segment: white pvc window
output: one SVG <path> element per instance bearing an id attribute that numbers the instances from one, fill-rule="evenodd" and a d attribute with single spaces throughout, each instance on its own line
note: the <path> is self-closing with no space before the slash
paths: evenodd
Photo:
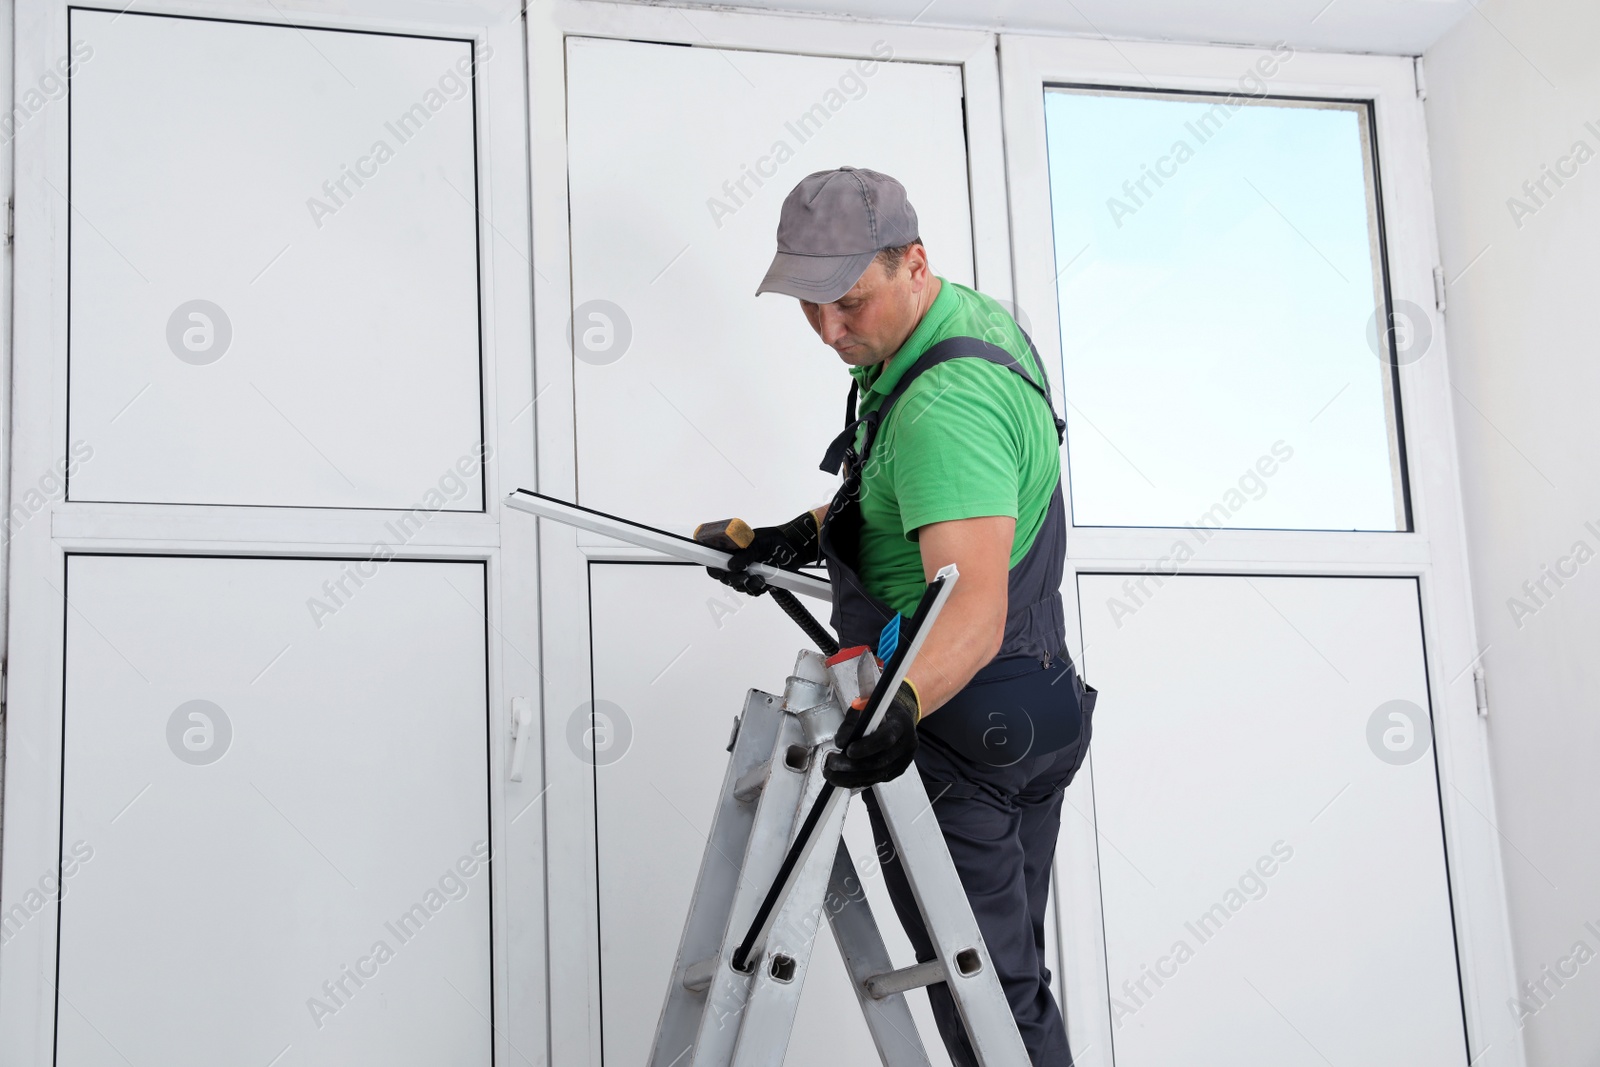
<path id="1" fill-rule="evenodd" d="M 1075 524 L 1082 526 L 1178 526 L 1395 531 L 1409 529 L 1394 364 L 1405 357 L 1405 339 L 1378 327 L 1388 322 L 1368 104 L 1360 102 L 1049 87 L 1043 92 L 1045 116 Z"/>
<path id="2" fill-rule="evenodd" d="M 1425 130 L 1413 64 L 1402 58 L 1004 35 L 1000 41 L 1016 290 L 1065 407 L 1073 523 L 1068 536 L 1068 628 L 1081 671 L 1100 689 L 1094 747 L 1068 794 L 1056 864 L 1064 1007 L 1076 1062 L 1101 1067 L 1164 1063 L 1218 1018 L 1250 1044 L 1229 1062 L 1346 1062 L 1349 1010 L 1335 1006 L 1327 990 L 1368 990 L 1393 978 L 1395 951 L 1346 937 L 1322 954 L 1301 942 L 1288 972 L 1271 962 L 1284 940 L 1272 926 L 1329 905 L 1347 919 L 1358 897 L 1336 883 L 1356 870 L 1394 908 L 1400 862 L 1364 854 L 1409 827 L 1406 965 L 1423 966 L 1401 1011 L 1363 1017 L 1407 1063 L 1476 1063 L 1492 1046 L 1520 1064 L 1515 1035 L 1497 1007 L 1514 994 L 1496 834 L 1478 813 L 1493 809 L 1471 668 L 1482 654 L 1472 631 L 1443 325 L 1437 314 Z M 1186 927 L 1280 839 L 1306 867 L 1230 917 L 1229 932 L 1202 945 Z M 1400 763 L 1387 734 L 1398 701 L 1410 702 L 1409 722 L 1429 724 L 1427 749 Z M 1295 969 L 1311 958 L 1320 984 L 1315 1002 L 1294 1003 Z M 1212 876 L 1176 853 L 1192 846 L 1229 862 Z M 1160 765 L 1168 758 L 1212 772 L 1178 786 Z M 1186 935 L 1199 953 L 1172 977 L 1173 945 Z M 1324 776 L 1335 779 L 1307 806 L 1288 798 Z"/>

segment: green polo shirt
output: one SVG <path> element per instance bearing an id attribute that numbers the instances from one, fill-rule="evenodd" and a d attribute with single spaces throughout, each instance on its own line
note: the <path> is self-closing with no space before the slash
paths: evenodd
<path id="1" fill-rule="evenodd" d="M 948 361 L 921 374 L 896 403 L 878 434 L 862 480 L 862 525 L 859 568 L 867 591 L 908 617 L 913 613 L 926 584 L 914 530 L 933 522 L 1004 514 L 1018 520 L 1010 560 L 1014 567 L 1034 542 L 1060 474 L 1059 445 L 1051 413 L 1038 393 L 1011 370 L 975 357 Z M 1000 304 L 984 294 L 941 278 L 941 290 L 915 330 L 895 355 L 882 364 L 849 370 L 860 386 L 859 412 L 875 410 L 920 356 L 935 343 L 954 336 L 976 336 L 1008 350 L 1037 382 L 1045 380 L 1018 325 Z"/>

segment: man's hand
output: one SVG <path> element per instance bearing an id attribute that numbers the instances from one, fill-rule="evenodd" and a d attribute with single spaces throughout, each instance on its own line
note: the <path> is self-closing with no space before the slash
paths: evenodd
<path id="1" fill-rule="evenodd" d="M 876 729 L 842 749 L 829 754 L 824 765 L 824 778 L 839 788 L 856 789 L 891 780 L 905 771 L 913 761 L 917 745 L 916 725 L 921 712 L 915 689 L 908 683 L 902 682 L 883 718 Z M 865 712 L 865 700 L 861 700 L 847 714 L 835 736 L 844 738 L 854 731 Z"/>
<path id="2" fill-rule="evenodd" d="M 757 563 L 792 570 L 817 561 L 820 554 L 820 525 L 814 513 L 808 511 L 780 526 L 754 528 L 747 543 L 741 547 L 721 531 L 746 526 L 739 520 L 704 524 L 695 531 L 696 540 L 731 552 L 727 569 L 707 567 L 708 574 L 733 588 L 749 595 L 759 595 L 767 590 L 767 582 L 758 575 L 747 573 L 747 567 Z"/>

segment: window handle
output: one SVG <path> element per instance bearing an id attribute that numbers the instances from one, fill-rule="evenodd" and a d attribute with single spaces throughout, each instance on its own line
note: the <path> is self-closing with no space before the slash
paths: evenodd
<path id="1" fill-rule="evenodd" d="M 534 717 L 531 701 L 525 695 L 512 698 L 511 731 L 514 742 L 511 763 L 510 780 L 516 782 L 523 781 L 523 766 Z"/>

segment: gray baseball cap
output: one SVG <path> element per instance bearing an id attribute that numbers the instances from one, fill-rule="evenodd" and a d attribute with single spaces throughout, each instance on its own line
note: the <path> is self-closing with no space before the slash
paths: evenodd
<path id="1" fill-rule="evenodd" d="M 777 232 L 777 252 L 755 295 L 773 291 L 817 303 L 830 303 L 840 298 L 854 286 L 881 249 L 906 245 L 919 238 L 917 215 L 899 181 L 878 171 L 846 167 L 809 174 L 789 193 L 782 207 Z"/>

